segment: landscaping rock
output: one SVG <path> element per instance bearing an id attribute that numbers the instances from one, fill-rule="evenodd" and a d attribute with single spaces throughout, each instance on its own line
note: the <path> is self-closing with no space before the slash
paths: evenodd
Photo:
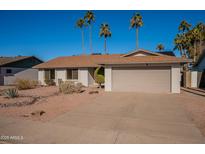
<path id="1" fill-rule="evenodd" d="M 35 111 L 30 114 L 33 116 L 41 116 L 46 113 L 46 112 L 42 110 L 37 110 L 39 111 Z"/>
<path id="2" fill-rule="evenodd" d="M 20 116 L 24 117 L 29 117 L 31 115 L 29 114 L 25 114 Z"/>
<path id="3" fill-rule="evenodd" d="M 35 103 L 39 98 L 37 97 L 18 97 L 20 98 L 11 99 L 7 99 L 7 102 L 3 103 L 0 103 L 0 108 L 15 107 L 20 107 L 28 105 L 31 105 Z"/>
<path id="4" fill-rule="evenodd" d="M 98 91 L 90 91 L 89 94 L 98 94 L 100 92 Z"/>

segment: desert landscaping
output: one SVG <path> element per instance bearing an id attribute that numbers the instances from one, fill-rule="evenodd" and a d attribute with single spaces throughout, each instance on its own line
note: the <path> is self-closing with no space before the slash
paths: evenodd
<path id="1" fill-rule="evenodd" d="M 90 87 L 86 87 L 79 83 L 69 82 L 62 82 L 58 86 L 51 84 L 43 86 L 30 81 L 22 81 L 13 86 L 0 86 L 0 123 L 2 124 L 0 128 L 2 135 L 23 135 L 24 140 L 20 141 L 2 141 L 2 143 L 204 143 L 205 129 L 205 110 L 204 97 L 189 93 L 182 90 L 180 94 L 151 94 L 131 92 L 105 92 L 104 89 L 96 86 Z M 51 136 L 47 134 L 48 127 L 53 127 L 56 133 Z M 28 134 L 39 131 L 37 134 L 41 135 L 44 139 L 38 136 Z M 50 139 L 45 139 L 50 136 Z M 89 136 L 87 133 L 90 131 Z"/>
<path id="2" fill-rule="evenodd" d="M 44 121 L 48 121 L 76 107 L 81 104 L 85 104 L 90 102 L 91 99 L 95 99 L 95 98 L 103 93 L 104 92 L 100 89 L 96 87 L 91 87 L 87 88 L 83 87 L 81 92 L 69 94 L 65 94 L 59 91 L 59 87 L 55 86 L 38 86 L 34 88 L 30 89 L 22 90 L 18 90 L 18 97 L 10 98 L 6 97 L 4 93 L 5 93 L 6 90 L 15 88 L 16 90 L 15 86 L 1 86 L 0 89 L 1 93 L 0 98 L 0 116 L 2 116 L 18 118 L 30 120 Z"/>

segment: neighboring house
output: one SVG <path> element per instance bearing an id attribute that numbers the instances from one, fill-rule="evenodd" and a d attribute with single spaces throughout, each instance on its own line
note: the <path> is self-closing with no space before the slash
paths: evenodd
<path id="1" fill-rule="evenodd" d="M 191 87 L 197 88 L 195 87 L 201 88 L 205 88 L 205 44 L 203 47 L 202 53 L 199 58 L 197 62 L 193 67 L 192 69 L 191 80 L 192 80 L 191 83 Z"/>
<path id="2" fill-rule="evenodd" d="M 43 85 L 46 78 L 53 79 L 58 85 L 58 81 L 61 80 L 65 81 L 68 80 L 80 82 L 84 85 L 87 86 L 93 85 L 95 83 L 94 78 L 94 72 L 95 68 L 100 66 L 104 67 L 105 81 L 105 91 L 137 92 L 166 93 L 180 93 L 180 81 L 181 77 L 180 70 L 182 64 L 187 63 L 192 61 L 183 58 L 179 58 L 172 56 L 168 56 L 163 54 L 147 51 L 148 50 L 139 49 L 139 50 L 125 54 L 96 55 L 86 55 L 76 56 L 60 57 L 38 65 L 33 68 L 39 68 L 39 72 L 38 76 L 39 80 Z"/>
<path id="3" fill-rule="evenodd" d="M 38 80 L 38 72 L 37 70 L 32 68 L 34 66 L 44 62 L 39 59 L 33 56 L 17 56 L 15 57 L 0 57 L 0 85 L 7 85 L 14 84 L 14 83 L 17 78 L 21 79 L 25 79 Z"/>

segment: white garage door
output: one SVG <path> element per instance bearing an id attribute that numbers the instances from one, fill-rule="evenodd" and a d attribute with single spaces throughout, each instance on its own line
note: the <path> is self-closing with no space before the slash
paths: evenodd
<path id="1" fill-rule="evenodd" d="M 131 67 L 127 68 L 123 68 L 112 68 L 112 91 L 131 91 L 142 92 L 161 93 L 169 93 L 170 91 L 170 83 L 171 85 L 170 78 L 170 67 L 134 67 L 136 68 Z"/>

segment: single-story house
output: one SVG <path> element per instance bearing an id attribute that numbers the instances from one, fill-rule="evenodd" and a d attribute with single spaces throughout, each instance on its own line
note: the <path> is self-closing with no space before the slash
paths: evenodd
<path id="1" fill-rule="evenodd" d="M 23 79 L 38 80 L 38 73 L 37 69 L 33 69 L 32 67 L 39 64 L 43 62 L 43 61 L 33 56 L 18 56 L 14 57 L 0 57 L 0 85 L 9 85 L 14 84 L 14 83 L 17 78 L 19 79 Z"/>
<path id="2" fill-rule="evenodd" d="M 45 85 L 45 78 L 53 79 L 57 85 L 59 80 L 63 80 L 64 81 L 68 80 L 80 82 L 86 86 L 91 86 L 95 83 L 94 78 L 94 72 L 95 68 L 100 67 L 104 67 L 105 83 L 105 91 L 128 92 L 138 92 L 161 93 L 180 93 L 180 82 L 181 78 L 180 69 L 182 64 L 191 62 L 191 60 L 162 54 L 141 49 L 131 52 L 127 54 L 118 54 L 96 55 L 87 55 L 73 56 L 59 57 L 33 67 L 39 70 L 38 78 L 41 83 Z"/>

